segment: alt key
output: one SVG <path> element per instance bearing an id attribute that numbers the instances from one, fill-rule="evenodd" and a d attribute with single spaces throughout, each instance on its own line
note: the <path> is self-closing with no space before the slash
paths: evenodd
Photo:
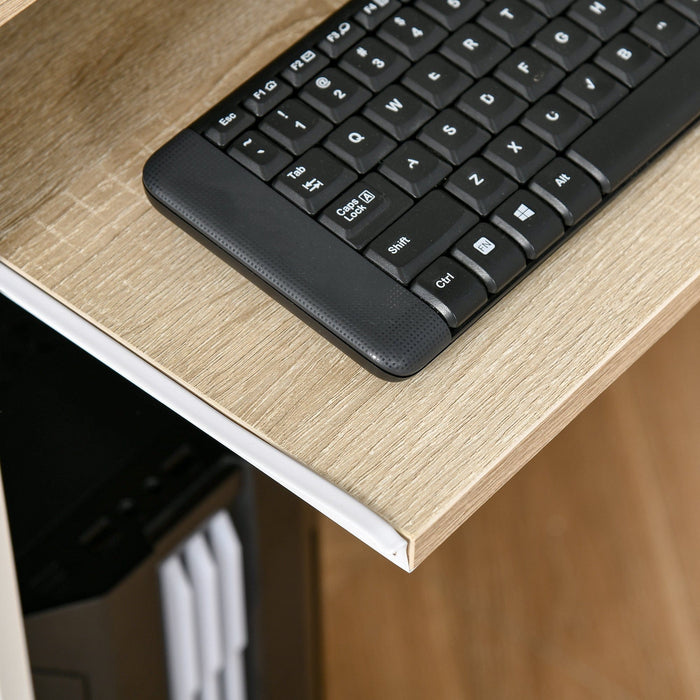
<path id="1" fill-rule="evenodd" d="M 464 323 L 486 303 L 487 299 L 486 287 L 470 272 L 453 260 L 446 257 L 440 257 L 418 276 L 411 287 L 412 291 L 441 314 L 450 327 L 457 328 Z"/>

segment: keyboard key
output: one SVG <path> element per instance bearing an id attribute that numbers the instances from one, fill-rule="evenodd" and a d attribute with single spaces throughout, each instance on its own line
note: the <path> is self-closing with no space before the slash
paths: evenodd
<path id="1" fill-rule="evenodd" d="M 400 140 L 404 140 L 413 134 L 435 114 L 434 110 L 408 90 L 400 85 L 393 85 L 386 88 L 369 102 L 363 111 L 365 116 L 386 131 L 393 137 Z"/>
<path id="2" fill-rule="evenodd" d="M 494 75 L 522 97 L 530 101 L 535 101 L 547 93 L 565 76 L 564 72 L 531 48 L 520 48 L 500 64 Z"/>
<path id="3" fill-rule="evenodd" d="M 521 183 L 525 182 L 555 156 L 555 152 L 543 144 L 535 137 L 518 126 L 511 126 L 492 140 L 485 150 L 483 155 L 517 181 Z"/>
<path id="4" fill-rule="evenodd" d="M 360 117 L 353 116 L 337 128 L 324 142 L 325 147 L 360 173 L 366 172 L 372 168 L 384 157 L 397 147 L 397 143 L 389 137 L 381 130 Z"/>
<path id="5" fill-rule="evenodd" d="M 459 165 L 478 151 L 490 140 L 491 136 L 488 132 L 482 129 L 454 109 L 446 109 L 440 113 L 422 129 L 417 138 L 453 165 Z"/>
<path id="6" fill-rule="evenodd" d="M 292 89 L 290 85 L 281 79 L 269 79 L 254 89 L 244 103 L 245 107 L 247 108 L 257 116 L 263 116 L 292 93 Z"/>
<path id="7" fill-rule="evenodd" d="M 635 87 L 646 78 L 663 63 L 663 58 L 658 54 L 633 37 L 627 34 L 619 34 L 603 47 L 596 57 L 595 62 L 629 87 Z"/>
<path id="8" fill-rule="evenodd" d="M 554 208 L 562 217 L 567 227 L 576 224 L 596 206 L 600 203 L 602 199 L 599 186 L 586 173 L 566 159 L 557 157 L 535 176 L 529 186 L 531 190 Z"/>
<path id="9" fill-rule="evenodd" d="M 484 6 L 483 0 L 416 0 L 416 6 L 431 17 L 440 23 L 449 30 L 454 30 L 476 15 Z"/>
<path id="10" fill-rule="evenodd" d="M 473 83 L 472 79 L 438 54 L 430 54 L 406 72 L 402 79 L 403 84 L 434 107 L 440 109 L 450 104 Z"/>
<path id="11" fill-rule="evenodd" d="M 487 215 L 510 195 L 517 190 L 517 184 L 495 167 L 480 158 L 473 158 L 468 161 L 449 178 L 445 185 L 446 189 L 481 215 Z"/>
<path id="12" fill-rule="evenodd" d="M 493 214 L 491 221 L 506 233 L 522 247 L 528 259 L 537 259 L 564 234 L 564 226 L 562 221 L 554 211 L 540 199 L 530 192 L 524 190 L 520 190 L 508 198 Z"/>
<path id="13" fill-rule="evenodd" d="M 251 114 L 237 105 L 231 106 L 224 105 L 212 113 L 211 125 L 205 130 L 204 134 L 206 138 L 219 147 L 225 147 L 237 136 L 254 123 L 254 119 Z"/>
<path id="14" fill-rule="evenodd" d="M 376 0 L 365 3 L 362 9 L 355 14 L 355 18 L 365 29 L 370 30 L 376 29 L 380 24 L 392 14 L 401 8 L 401 4 L 396 0 Z"/>
<path id="15" fill-rule="evenodd" d="M 248 131 L 234 141 L 227 151 L 232 157 L 265 181 L 269 180 L 292 161 L 292 157 L 269 139 L 260 133 L 253 131 Z"/>
<path id="16" fill-rule="evenodd" d="M 568 157 L 598 180 L 604 193 L 612 192 L 683 129 L 696 119 L 700 111 L 700 37 L 696 37 L 602 119 L 576 140 L 567 152 Z"/>
<path id="17" fill-rule="evenodd" d="M 697 25 L 700 25 L 700 0 L 666 0 L 669 5 L 678 12 Z"/>
<path id="18" fill-rule="evenodd" d="M 636 17 L 635 11 L 618 0 L 577 0 L 568 11 L 568 16 L 602 41 L 606 41 L 623 29 Z"/>
<path id="19" fill-rule="evenodd" d="M 547 17 L 551 18 L 557 16 L 571 4 L 574 0 L 527 0 L 528 4 L 529 4 Z"/>
<path id="20" fill-rule="evenodd" d="M 508 47 L 483 29 L 473 24 L 467 24 L 459 29 L 443 43 L 439 50 L 444 56 L 475 78 L 480 78 L 490 71 L 493 67 L 509 53 Z"/>
<path id="21" fill-rule="evenodd" d="M 331 155 L 319 148 L 312 148 L 275 179 L 273 186 L 286 197 L 309 214 L 316 214 L 349 186 L 357 178 L 356 174 L 344 166 Z"/>
<path id="22" fill-rule="evenodd" d="M 416 141 L 407 141 L 401 145 L 386 158 L 380 166 L 379 171 L 414 197 L 418 198 L 423 196 L 437 185 L 451 172 L 452 168 Z"/>
<path id="23" fill-rule="evenodd" d="M 444 192 L 434 191 L 410 209 L 368 246 L 365 255 L 401 283 L 407 284 L 420 272 L 458 240 L 464 232 L 477 223 L 478 218 Z"/>
<path id="24" fill-rule="evenodd" d="M 659 0 L 625 0 L 626 4 L 640 12 L 643 11 L 653 4 Z"/>
<path id="25" fill-rule="evenodd" d="M 592 120 L 584 115 L 558 95 L 546 95 L 524 114 L 521 120 L 522 125 L 559 151 L 563 149 L 592 124 Z"/>
<path id="26" fill-rule="evenodd" d="M 590 64 L 584 64 L 563 81 L 558 91 L 561 95 L 592 118 L 597 119 L 608 111 L 624 97 L 629 93 L 628 89 L 599 68 Z"/>
<path id="27" fill-rule="evenodd" d="M 567 71 L 571 71 L 586 60 L 600 48 L 601 42 L 590 35 L 583 29 L 566 18 L 557 18 L 551 22 L 534 37 L 532 45 L 541 53 Z"/>
<path id="28" fill-rule="evenodd" d="M 373 91 L 377 92 L 388 85 L 401 75 L 410 65 L 407 60 L 385 44 L 374 37 L 367 37 L 345 54 L 340 61 L 340 67 Z"/>
<path id="29" fill-rule="evenodd" d="M 482 282 L 466 269 L 449 257 L 440 257 L 418 276 L 411 286 L 412 291 L 441 314 L 450 327 L 456 328 L 462 325 L 482 307 L 487 302 L 487 292 Z"/>
<path id="30" fill-rule="evenodd" d="M 526 258 L 520 247 L 510 238 L 488 223 L 480 223 L 465 234 L 455 245 L 451 251 L 452 256 L 478 276 L 491 294 L 497 293 L 507 286 L 511 281 L 526 268 Z"/>
<path id="31" fill-rule="evenodd" d="M 300 94 L 301 99 L 309 104 L 334 123 L 338 123 L 348 117 L 360 108 L 373 95 L 370 91 L 360 85 L 346 74 L 335 68 L 328 68 L 321 73 L 312 81 L 307 84 Z"/>
<path id="32" fill-rule="evenodd" d="M 310 78 L 329 64 L 329 59 L 325 56 L 312 49 L 307 49 L 292 61 L 282 72 L 282 76 L 294 86 L 299 87 L 309 80 Z"/>
<path id="33" fill-rule="evenodd" d="M 527 102 L 515 95 L 499 82 L 491 78 L 485 78 L 478 82 L 468 90 L 457 103 L 457 107 L 471 118 L 493 133 L 499 132 L 526 110 L 528 106 Z"/>
<path id="34" fill-rule="evenodd" d="M 527 40 L 538 30 L 546 24 L 546 18 L 519 0 L 493 0 L 479 16 L 477 22 L 511 47 L 518 46 Z"/>
<path id="35" fill-rule="evenodd" d="M 666 6 L 658 4 L 652 7 L 636 20 L 630 29 L 630 33 L 634 35 L 663 55 L 667 57 L 671 56 L 694 36 L 698 31 L 697 27 Z"/>
<path id="36" fill-rule="evenodd" d="M 624 0 L 627 5 L 640 12 L 646 9 L 655 2 L 659 0 Z"/>
<path id="37" fill-rule="evenodd" d="M 382 24 L 378 31 L 377 35 L 412 61 L 416 61 L 424 56 L 438 45 L 447 36 L 447 32 L 435 22 L 416 10 L 409 7 L 404 7 L 392 17 Z"/>
<path id="38" fill-rule="evenodd" d="M 283 103 L 267 116 L 260 124 L 260 129 L 295 155 L 299 155 L 319 141 L 332 130 L 332 125 L 327 120 L 322 118 L 319 114 L 296 99 L 290 99 Z"/>
<path id="39" fill-rule="evenodd" d="M 377 173 L 371 173 L 365 178 L 354 184 L 324 210 L 319 219 L 320 222 L 356 249 L 362 249 L 392 223 L 412 205 L 413 200 Z"/>
<path id="40" fill-rule="evenodd" d="M 332 58 L 337 58 L 351 47 L 365 35 L 365 30 L 353 21 L 350 20 L 340 21 L 336 27 L 327 32 L 325 36 L 319 44 L 319 48 Z"/>

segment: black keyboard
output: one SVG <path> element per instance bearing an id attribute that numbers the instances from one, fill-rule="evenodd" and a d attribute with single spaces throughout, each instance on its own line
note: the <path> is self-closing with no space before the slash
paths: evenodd
<path id="1" fill-rule="evenodd" d="M 356 359 L 382 376 L 406 377 L 420 370 L 572 233 L 628 179 L 700 115 L 700 0 L 413 0 L 352 1 L 155 153 L 144 167 L 144 186 L 157 208 L 300 315 Z"/>

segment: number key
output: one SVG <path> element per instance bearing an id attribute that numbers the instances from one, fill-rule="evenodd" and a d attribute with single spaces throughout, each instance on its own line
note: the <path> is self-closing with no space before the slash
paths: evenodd
<path id="1" fill-rule="evenodd" d="M 384 43 L 373 37 L 368 37 L 360 42 L 344 55 L 340 62 L 340 67 L 373 91 L 377 92 L 387 86 L 409 67 L 409 62 Z"/>
<path id="2" fill-rule="evenodd" d="M 299 155 L 317 142 L 332 130 L 332 125 L 311 109 L 298 100 L 290 99 L 283 103 L 265 118 L 260 124 L 260 129 L 279 143 L 296 155 Z"/>
<path id="3" fill-rule="evenodd" d="M 334 68 L 328 68 L 307 84 L 300 94 L 301 98 L 320 112 L 334 123 L 338 123 L 357 111 L 371 96 L 370 91 L 360 85 L 343 72 Z"/>
<path id="4" fill-rule="evenodd" d="M 473 17 L 476 13 L 484 7 L 482 0 L 416 0 L 416 6 L 451 31 L 457 28 Z"/>
<path id="5" fill-rule="evenodd" d="M 378 36 L 412 60 L 415 61 L 422 57 L 435 47 L 447 36 L 447 32 L 432 20 L 421 13 L 409 7 L 403 9 L 384 23 L 378 30 Z"/>

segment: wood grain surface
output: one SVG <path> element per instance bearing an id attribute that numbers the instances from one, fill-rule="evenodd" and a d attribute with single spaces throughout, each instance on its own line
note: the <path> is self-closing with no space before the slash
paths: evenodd
<path id="1" fill-rule="evenodd" d="M 559 435 L 410 577 L 378 558 L 336 526 L 323 519 L 321 535 L 326 700 L 482 700 L 542 700 L 696 700 L 700 695 L 700 448 L 700 307 L 694 310 Z"/>
<path id="2" fill-rule="evenodd" d="M 22 11 L 29 7 L 36 0 L 0 0 L 0 27 Z"/>
<path id="3" fill-rule="evenodd" d="M 391 384 L 367 373 L 156 212 L 147 203 L 140 182 L 141 167 L 150 153 L 341 3 L 269 0 L 265 2 L 213 0 L 207 3 L 78 0 L 71 3 L 36 3 L 3 27 L 0 39 L 0 82 L 3 86 L 0 126 L 0 258 L 27 277 L 240 424 L 308 466 L 381 515 L 409 540 L 410 560 L 417 565 L 687 311 L 700 297 L 700 130 L 696 126 L 590 224 L 416 378 Z"/>

